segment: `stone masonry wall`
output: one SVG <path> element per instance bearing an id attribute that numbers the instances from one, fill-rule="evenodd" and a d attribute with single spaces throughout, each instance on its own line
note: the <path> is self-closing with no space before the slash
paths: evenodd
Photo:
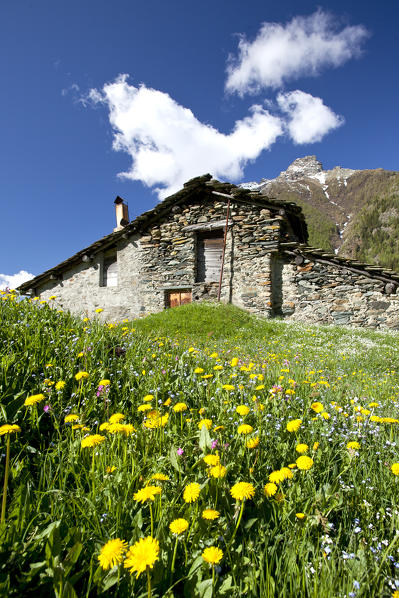
<path id="1" fill-rule="evenodd" d="M 139 312 L 140 304 L 137 291 L 138 287 L 140 264 L 140 253 L 138 243 L 138 235 L 130 237 L 128 241 L 121 242 L 117 248 L 118 272 L 118 287 L 101 287 L 102 268 L 104 253 L 95 254 L 93 261 L 87 264 L 82 262 L 63 273 L 62 281 L 50 281 L 36 291 L 42 299 L 48 299 L 52 294 L 56 296 L 55 305 L 63 309 L 79 314 L 93 316 L 97 308 L 103 308 L 101 317 L 108 320 L 119 320 L 125 318 L 134 318 Z"/>
<path id="2" fill-rule="evenodd" d="M 384 292 L 385 282 L 366 276 L 335 264 L 321 263 L 316 260 L 306 260 L 299 266 L 295 265 L 289 257 L 280 256 L 279 262 L 281 269 L 281 287 L 275 291 L 282 297 L 281 312 L 285 319 L 306 322 L 310 324 L 340 324 L 359 327 L 383 329 L 399 329 L 399 295 L 395 293 L 388 295 Z"/>
<path id="3" fill-rule="evenodd" d="M 226 219 L 227 205 L 225 201 L 211 201 L 198 198 L 202 201 L 184 206 L 176 207 L 167 220 L 146 230 L 140 240 L 141 254 L 141 275 L 139 283 L 141 302 L 140 313 L 146 313 L 160 311 L 165 307 L 166 295 L 169 290 L 192 290 L 192 300 L 214 299 L 217 295 L 218 283 L 196 282 L 197 275 L 196 268 L 197 264 L 196 253 L 197 235 L 205 231 L 199 229 L 191 230 L 193 226 L 207 227 L 212 223 L 218 223 L 221 231 Z M 270 250 L 277 247 L 280 235 L 280 220 L 268 210 L 261 207 L 232 203 L 230 213 L 227 237 L 221 294 L 221 301 L 230 302 L 255 313 L 269 315 L 271 299 L 270 294 Z"/>
<path id="4" fill-rule="evenodd" d="M 199 197 L 197 202 L 174 207 L 167 217 L 142 232 L 118 243 L 117 249 L 118 271 L 118 287 L 101 287 L 101 278 L 104 253 L 96 253 L 92 262 L 75 265 L 63 273 L 62 281 L 50 281 L 36 290 L 43 300 L 54 294 L 57 298 L 55 304 L 74 313 L 93 315 L 96 308 L 103 308 L 101 318 L 109 320 L 129 319 L 164 309 L 166 305 L 166 293 L 171 290 L 192 290 L 192 301 L 217 298 L 218 282 L 196 282 L 197 272 L 196 246 L 198 234 L 204 231 L 189 229 L 193 226 L 206 227 L 215 222 L 222 230 L 225 224 L 227 203 L 223 201 L 211 200 L 207 197 Z M 232 202 L 227 236 L 221 299 L 225 302 L 231 302 L 254 313 L 271 315 L 270 250 L 276 251 L 280 237 L 282 217 L 260 206 Z"/>

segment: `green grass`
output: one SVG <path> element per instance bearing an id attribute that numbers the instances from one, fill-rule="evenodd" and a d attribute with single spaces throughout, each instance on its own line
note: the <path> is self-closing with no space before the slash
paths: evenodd
<path id="1" fill-rule="evenodd" d="M 296 597 L 392 597 L 399 571 L 398 530 L 399 479 L 390 468 L 398 460 L 399 373 L 398 334 L 288 324 L 279 320 L 263 320 L 231 306 L 211 304 L 189 305 L 130 322 L 107 326 L 96 317 L 84 322 L 48 305 L 14 299 L 9 295 L 0 301 L 0 424 L 18 425 L 22 432 L 1 436 L 0 480 L 5 478 L 5 453 L 10 439 L 10 464 L 5 520 L 0 526 L 0 596 L 53 596 L 67 598 L 109 595 L 120 597 L 148 596 L 150 580 L 152 596 L 209 598 L 213 596 Z M 140 539 L 150 536 L 151 532 L 161 548 L 153 567 L 137 577 L 121 565 L 103 570 L 97 557 L 108 540 L 119 538 L 132 546 Z M 307 472 L 296 468 L 278 484 L 274 495 L 266 496 L 263 489 L 271 473 L 298 462 L 297 444 L 306 444 L 313 463 Z M 253 497 L 236 502 L 229 491 L 238 481 L 253 485 Z M 208 546 L 218 546 L 224 554 L 217 568 L 209 566 L 200 555 Z M 213 478 L 203 458 L 212 453 L 226 469 L 225 477 Z M 136 493 L 148 484 L 162 487 L 154 501 L 138 503 Z M 178 538 L 171 533 L 168 525 L 176 518 L 185 518 L 190 527 Z M 114 413 L 123 413 L 123 423 L 133 425 L 135 430 L 103 426 Z M 185 503 L 183 490 L 194 481 L 201 487 L 197 501 Z M 200 517 L 205 508 L 217 509 L 221 515 L 212 522 Z M 92 448 L 85 448 L 83 440 L 99 433 L 104 440 Z M 32 406 L 24 406 L 25 398 L 41 393 L 44 398 Z M 287 423 L 298 418 L 302 422 L 296 433 L 287 431 Z M 150 404 L 156 415 L 147 419 L 143 404 Z M 243 423 L 254 429 L 246 436 L 238 432 Z M 151 478 L 158 472 L 170 477 L 164 483 Z M 76 413 L 76 430 L 64 418 Z M 245 416 L 235 410 L 240 404 L 250 408 Z M 359 442 L 359 450 L 348 450 L 347 442 Z M 98 388 L 101 379 L 109 379 L 110 387 Z M 74 376 L 81 370 L 89 375 L 79 381 Z M 197 426 L 202 419 L 209 420 L 209 429 Z M 173 410 L 177 403 L 186 403 L 183 412 Z M 248 438 L 255 440 L 253 448 L 245 446 Z"/>

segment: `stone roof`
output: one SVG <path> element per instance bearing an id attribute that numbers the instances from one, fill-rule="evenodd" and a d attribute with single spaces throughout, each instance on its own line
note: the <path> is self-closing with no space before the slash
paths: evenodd
<path id="1" fill-rule="evenodd" d="M 18 290 L 23 293 L 50 279 L 57 279 L 61 273 L 87 256 L 88 258 L 99 251 L 102 251 L 114 245 L 117 241 L 130 235 L 144 230 L 158 221 L 170 212 L 173 207 L 195 198 L 199 192 L 205 193 L 208 197 L 212 197 L 213 191 L 234 197 L 235 202 L 256 205 L 266 208 L 282 209 L 289 220 L 293 229 L 301 240 L 307 241 L 307 229 L 305 220 L 300 206 L 294 203 L 266 197 L 258 192 L 240 188 L 233 184 L 220 182 L 212 178 L 209 173 L 192 179 L 185 183 L 182 189 L 167 198 L 152 209 L 141 214 L 133 220 L 122 229 L 105 236 L 76 253 L 74 255 L 19 286 Z M 227 201 L 227 197 L 218 196 L 220 200 Z"/>

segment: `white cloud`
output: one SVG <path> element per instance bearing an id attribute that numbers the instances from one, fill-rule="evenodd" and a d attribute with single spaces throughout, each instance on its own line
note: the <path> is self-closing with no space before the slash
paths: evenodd
<path id="1" fill-rule="evenodd" d="M 328 133 L 332 130 L 344 124 L 344 118 L 336 114 L 327 106 L 323 103 L 322 99 L 299 90 L 296 90 L 288 93 L 280 93 L 277 97 L 277 101 L 281 110 L 288 115 L 286 126 L 289 135 L 296 144 L 312 143 L 320 141 Z"/>
<path id="2" fill-rule="evenodd" d="M 231 133 L 223 134 L 213 127 L 200 122 L 190 110 L 180 105 L 167 94 L 143 85 L 136 87 L 127 83 L 127 75 L 122 75 L 113 82 L 105 85 L 101 91 L 95 89 L 90 92 L 89 97 L 94 103 L 102 102 L 108 107 L 110 122 L 114 131 L 113 150 L 127 152 L 133 160 L 130 170 L 119 174 L 127 179 L 138 180 L 149 186 L 162 185 L 156 189 L 160 198 L 165 197 L 179 189 L 185 181 L 200 174 L 208 172 L 219 178 L 237 181 L 243 174 L 243 169 L 248 161 L 256 159 L 264 149 L 268 149 L 283 132 L 283 123 L 280 117 L 274 116 L 260 105 L 253 105 L 248 116 L 236 122 Z"/>
<path id="3" fill-rule="evenodd" d="M 0 289 L 3 290 L 7 288 L 7 287 L 11 289 L 16 289 L 20 285 L 25 282 L 33 278 L 34 278 L 34 274 L 29 273 L 25 270 L 21 270 L 21 271 L 17 273 L 12 275 L 0 274 Z"/>
<path id="4" fill-rule="evenodd" d="M 360 55 L 362 42 L 370 35 L 363 25 L 347 26 L 339 31 L 336 21 L 331 15 L 320 9 L 308 17 L 295 17 L 285 25 L 269 22 L 263 23 L 257 36 L 253 42 L 249 42 L 243 35 L 240 39 L 237 59 L 231 57 L 227 70 L 226 91 L 236 92 L 241 95 L 258 92 L 262 88 L 270 87 L 275 89 L 281 87 L 286 81 L 305 76 L 315 76 L 325 67 L 338 67 L 348 60 Z"/>

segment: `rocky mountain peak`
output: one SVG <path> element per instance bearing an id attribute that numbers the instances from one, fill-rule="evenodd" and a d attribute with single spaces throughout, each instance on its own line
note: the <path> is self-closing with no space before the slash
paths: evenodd
<path id="1" fill-rule="evenodd" d="M 286 178 L 293 179 L 307 177 L 313 177 L 319 173 L 323 172 L 323 167 L 321 162 L 317 160 L 316 155 L 310 155 L 294 160 L 289 166 L 286 171 L 281 172 L 279 176 L 283 176 Z"/>

